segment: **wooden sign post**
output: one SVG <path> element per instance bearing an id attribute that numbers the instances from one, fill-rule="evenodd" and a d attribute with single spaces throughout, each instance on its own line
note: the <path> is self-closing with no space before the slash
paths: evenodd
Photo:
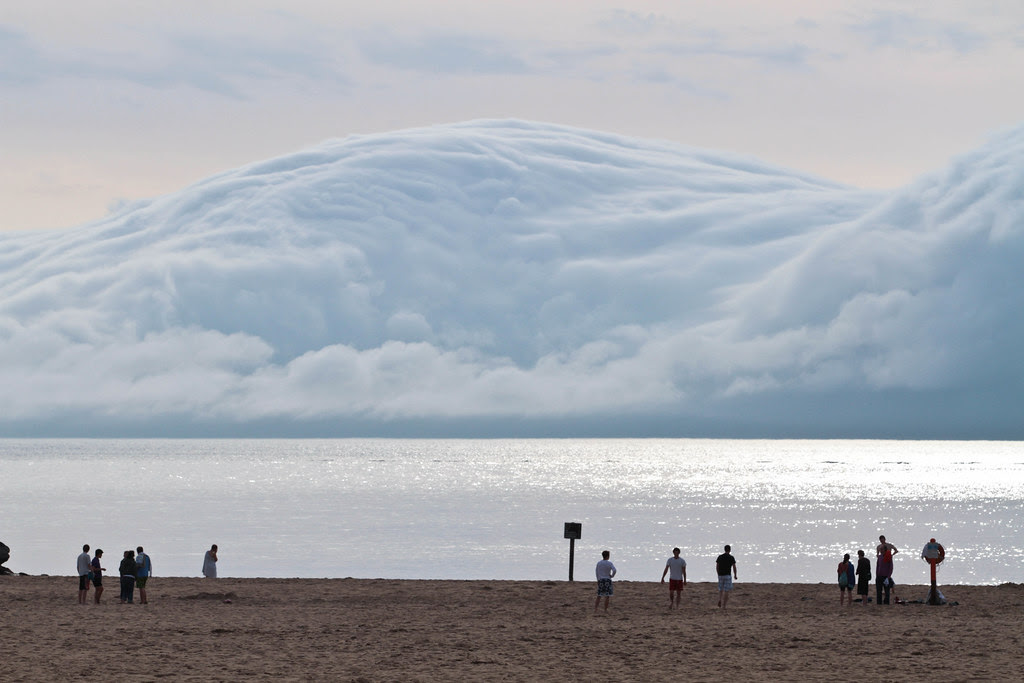
<path id="1" fill-rule="evenodd" d="M 575 540 L 581 538 L 582 523 L 574 522 L 566 522 L 564 525 L 564 538 L 570 539 L 569 566 L 569 581 L 573 582 L 574 558 L 574 548 Z"/>

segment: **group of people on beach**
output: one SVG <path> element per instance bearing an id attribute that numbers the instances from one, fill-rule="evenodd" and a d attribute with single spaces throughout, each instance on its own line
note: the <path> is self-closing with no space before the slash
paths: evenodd
<path id="1" fill-rule="evenodd" d="M 687 581 L 686 570 L 686 560 L 680 556 L 681 549 L 677 547 L 672 549 L 672 556 L 667 559 L 661 578 L 661 583 L 665 582 L 666 574 L 669 578 L 669 589 L 670 609 L 677 609 L 680 605 L 682 594 Z M 731 545 L 724 545 L 724 552 L 716 558 L 716 571 L 719 591 L 718 608 L 726 609 L 729 595 L 733 588 L 733 580 L 738 578 L 736 558 L 731 554 Z M 614 594 L 613 578 L 618 571 L 610 560 L 610 551 L 604 550 L 600 561 L 596 564 L 597 596 L 593 611 L 598 611 L 603 597 L 604 610 L 607 611 L 610 597 Z"/>
<path id="2" fill-rule="evenodd" d="M 838 584 L 840 589 L 840 605 L 844 605 L 844 597 L 848 606 L 852 605 L 854 586 L 863 605 L 869 604 L 869 586 L 872 578 L 871 563 L 862 550 L 857 550 L 858 560 L 855 569 L 852 563 L 850 553 L 844 554 L 843 560 L 837 567 Z M 892 578 L 894 567 L 893 557 L 900 551 L 891 543 L 887 542 L 885 535 L 880 535 L 876 551 L 876 561 L 874 577 L 876 582 L 876 591 L 875 604 L 897 604 L 901 602 L 895 593 L 895 584 Z"/>
<path id="3" fill-rule="evenodd" d="M 142 546 L 138 546 L 135 551 L 125 550 L 118 569 L 120 577 L 120 604 L 134 603 L 134 589 L 138 586 L 141 605 L 149 602 L 146 589 L 148 580 L 152 573 L 152 563 L 149 555 L 145 553 Z M 94 602 L 99 605 L 104 591 L 103 580 L 103 572 L 107 570 L 103 566 L 103 549 L 97 549 L 93 558 L 89 556 L 90 546 L 85 544 L 77 560 L 77 569 L 79 580 L 79 604 L 86 604 L 91 582 L 95 589 Z"/>
<path id="4" fill-rule="evenodd" d="M 125 550 L 118 568 L 120 580 L 119 604 L 134 604 L 135 589 L 138 588 L 140 604 L 148 604 L 148 597 L 146 588 L 153 571 L 151 559 L 140 544 L 135 551 Z M 96 549 L 94 557 L 89 557 L 90 545 L 85 543 L 77 559 L 77 572 L 79 579 L 79 587 L 78 604 L 87 604 L 90 584 L 95 588 L 94 595 L 94 603 L 99 605 L 104 591 L 103 580 L 103 572 L 107 571 L 103 564 L 103 549 Z M 205 554 L 202 570 L 203 576 L 207 578 L 216 578 L 217 574 L 216 566 L 218 545 L 214 544 Z"/>
<path id="5" fill-rule="evenodd" d="M 856 567 L 852 564 L 850 553 L 845 554 L 843 560 L 837 567 L 837 574 L 840 591 L 840 604 L 852 605 L 854 587 L 864 605 L 869 604 L 869 588 L 872 577 L 871 563 L 862 550 L 857 550 L 858 558 Z M 894 567 L 894 556 L 900 551 L 891 543 L 887 542 L 885 536 L 881 534 L 876 550 L 876 561 L 874 575 L 876 583 L 876 604 L 889 604 L 902 602 L 895 595 L 895 584 L 892 578 Z M 667 559 L 661 578 L 661 584 L 669 576 L 669 609 L 679 608 L 683 590 L 687 581 L 685 559 L 680 556 L 681 550 L 677 547 L 672 549 L 672 556 Z M 734 580 L 738 579 L 736 558 L 731 554 L 731 545 L 724 545 L 724 552 L 717 557 L 715 562 L 719 593 L 718 607 L 725 610 Z M 617 570 L 610 559 L 610 551 L 604 549 L 601 560 L 596 564 L 597 595 L 593 610 L 598 611 L 602 601 L 606 611 L 614 589 L 612 580 Z M 921 557 L 929 553 L 928 545 Z"/>

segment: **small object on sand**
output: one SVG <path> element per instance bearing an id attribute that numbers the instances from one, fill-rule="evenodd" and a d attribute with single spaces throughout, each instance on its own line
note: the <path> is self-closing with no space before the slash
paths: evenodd
<path id="1" fill-rule="evenodd" d="M 232 600 L 230 599 L 225 599 L 223 600 L 224 604 L 232 604 Z"/>

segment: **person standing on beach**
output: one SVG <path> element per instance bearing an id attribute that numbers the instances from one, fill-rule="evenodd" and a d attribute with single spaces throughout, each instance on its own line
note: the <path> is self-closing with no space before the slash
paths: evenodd
<path id="1" fill-rule="evenodd" d="M 885 535 L 879 535 L 880 544 L 876 547 L 876 604 L 890 604 L 890 592 L 893 585 L 891 578 L 894 568 L 893 556 L 900 551 L 892 544 L 887 542 Z"/>
<path id="2" fill-rule="evenodd" d="M 216 564 L 218 560 L 217 556 L 218 548 L 217 544 L 213 544 L 210 550 L 206 551 L 202 568 L 202 573 L 205 578 L 217 578 L 217 568 Z"/>
<path id="3" fill-rule="evenodd" d="M 610 551 L 604 550 L 602 553 L 602 559 L 597 564 L 595 570 L 598 587 L 594 610 L 597 611 L 602 597 L 604 598 L 604 610 L 607 611 L 610 597 L 613 595 L 613 585 L 612 578 L 616 575 L 617 571 L 610 559 Z"/>
<path id="4" fill-rule="evenodd" d="M 733 587 L 733 578 L 738 579 L 737 568 L 737 563 L 735 559 L 731 554 L 731 545 L 725 545 L 723 554 L 719 555 L 716 560 L 716 570 L 718 578 L 719 596 L 718 606 L 724 610 L 726 607 L 729 594 Z"/>
<path id="5" fill-rule="evenodd" d="M 137 569 L 133 550 L 125 550 L 122 560 L 119 565 L 120 583 L 120 604 L 134 603 L 134 592 Z"/>
<path id="6" fill-rule="evenodd" d="M 144 551 L 142 546 L 138 546 L 136 550 L 137 553 L 135 558 L 136 564 L 136 584 L 139 590 L 141 604 L 148 604 L 146 588 L 147 581 L 152 572 L 152 567 L 150 558 Z"/>
<path id="7" fill-rule="evenodd" d="M 850 554 L 846 553 L 843 560 L 837 567 L 838 580 L 840 591 L 840 607 L 843 603 L 845 594 L 847 601 L 847 606 L 852 606 L 852 600 L 854 581 L 854 569 L 850 559 Z"/>
<path id="8" fill-rule="evenodd" d="M 682 592 L 686 583 L 686 560 L 680 556 L 681 550 L 677 547 L 672 550 L 674 555 L 667 560 L 661 579 L 661 583 L 664 583 L 666 574 L 670 572 L 669 579 L 670 601 L 670 609 L 679 607 Z"/>
<path id="9" fill-rule="evenodd" d="M 91 562 L 92 574 L 92 581 L 95 588 L 95 593 L 94 600 L 95 604 L 100 604 L 100 599 L 104 589 L 102 582 L 102 572 L 106 570 L 101 566 L 103 553 L 102 549 L 96 549 L 94 557 Z"/>
<path id="10" fill-rule="evenodd" d="M 860 597 L 864 606 L 868 606 L 868 600 L 869 586 L 871 578 L 871 565 L 870 560 L 866 557 L 863 550 L 858 550 L 858 562 L 856 570 L 856 574 L 858 578 L 857 587 L 857 593 Z"/>
<path id="11" fill-rule="evenodd" d="M 78 604 L 86 604 L 89 587 L 91 568 L 91 560 L 89 556 L 90 545 L 86 544 L 82 546 L 82 551 L 77 559 L 77 572 L 79 579 L 79 585 Z"/>

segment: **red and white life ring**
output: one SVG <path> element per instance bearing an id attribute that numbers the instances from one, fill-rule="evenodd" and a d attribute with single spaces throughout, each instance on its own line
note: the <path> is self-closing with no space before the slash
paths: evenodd
<path id="1" fill-rule="evenodd" d="M 945 555 L 944 547 L 933 539 L 932 538 L 929 542 L 922 553 L 922 558 L 929 563 L 937 565 L 944 561 Z"/>

